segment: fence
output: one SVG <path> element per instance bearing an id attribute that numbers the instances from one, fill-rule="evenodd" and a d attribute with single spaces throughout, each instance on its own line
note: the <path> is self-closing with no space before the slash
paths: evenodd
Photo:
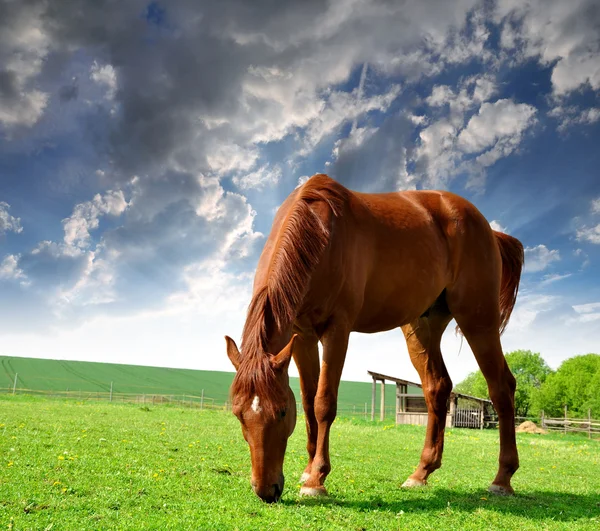
<path id="1" fill-rule="evenodd" d="M 128 393 L 105 391 L 59 390 L 39 390 L 24 388 L 13 387 L 7 388 L 0 388 L 0 394 L 18 394 L 43 397 L 53 399 L 75 400 L 82 402 L 97 402 L 130 403 L 142 406 L 170 405 L 181 407 L 201 409 L 230 410 L 231 406 L 230 401 L 205 396 L 203 390 L 199 396 L 191 394 Z M 367 403 L 361 404 L 350 404 L 342 403 L 338 405 L 337 412 L 339 417 L 346 417 L 370 419 L 370 410 Z M 386 419 L 395 417 L 395 407 L 385 407 L 385 415 Z M 297 402 L 298 412 L 302 412 L 303 408 L 301 403 Z"/>
<path id="2" fill-rule="evenodd" d="M 560 431 L 564 433 L 574 432 L 575 433 L 588 433 L 588 438 L 592 439 L 592 435 L 600 435 L 600 421 L 591 418 L 591 410 L 588 410 L 588 419 L 574 418 L 568 418 L 568 411 L 565 405 L 564 412 L 564 417 L 560 418 L 548 418 L 544 416 L 544 412 L 542 411 L 540 422 L 542 428 L 551 431 Z"/>
<path id="3" fill-rule="evenodd" d="M 565 407 L 565 416 L 556 418 L 546 417 L 542 410 L 540 417 L 515 417 L 515 425 L 517 426 L 526 421 L 532 421 L 538 426 L 545 430 L 566 433 L 578 433 L 587 434 L 590 440 L 596 436 L 600 436 L 600 420 L 593 419 L 591 416 L 591 410 L 588 410 L 588 418 L 582 418 L 568 417 L 568 411 Z"/>

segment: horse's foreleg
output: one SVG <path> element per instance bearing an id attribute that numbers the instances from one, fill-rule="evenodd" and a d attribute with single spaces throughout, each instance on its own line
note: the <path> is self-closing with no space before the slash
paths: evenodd
<path id="1" fill-rule="evenodd" d="M 327 494 L 324 484 L 325 480 L 331 469 L 329 450 L 329 437 L 331 425 L 336 417 L 338 389 L 347 348 L 349 333 L 349 327 L 331 326 L 323 336 L 323 360 L 319 380 L 317 392 L 314 403 L 314 411 L 318 429 L 317 434 L 316 448 L 309 476 L 306 480 L 300 491 L 302 495 L 316 496 Z"/>
<path id="2" fill-rule="evenodd" d="M 452 389 L 452 383 L 441 355 L 440 346 L 441 337 L 450 319 L 449 315 L 434 314 L 425 318 L 421 318 L 410 324 L 402 327 L 406 339 L 411 360 L 420 376 L 428 412 L 428 418 L 425 442 L 418 467 L 403 484 L 404 488 L 425 485 L 428 477 L 432 472 L 441 467 L 447 410 L 447 402 Z"/>
<path id="3" fill-rule="evenodd" d="M 305 482 L 310 476 L 317 445 L 317 441 L 318 427 L 315 415 L 315 399 L 320 375 L 318 344 L 318 338 L 312 329 L 305 329 L 294 326 L 294 332 L 298 333 L 301 340 L 299 343 L 299 348 L 294 351 L 294 359 L 299 373 L 303 407 L 305 412 L 305 419 L 307 435 L 307 450 L 309 458 L 307 466 L 299 481 Z"/>

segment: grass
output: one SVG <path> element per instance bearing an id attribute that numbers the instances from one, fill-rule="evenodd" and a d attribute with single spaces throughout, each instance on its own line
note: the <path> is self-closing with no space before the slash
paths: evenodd
<path id="1" fill-rule="evenodd" d="M 281 503 L 266 506 L 249 490 L 250 455 L 236 419 L 229 413 L 212 410 L 192 410 L 169 406 L 146 408 L 130 405 L 49 400 L 22 396 L 0 396 L 0 529 L 30 530 L 255 529 L 521 529 L 600 529 L 600 443 L 576 436 L 554 434 L 545 436 L 522 434 L 518 436 L 521 466 L 512 483 L 518 495 L 508 498 L 493 497 L 486 490 L 497 469 L 498 435 L 495 431 L 448 430 L 443 468 L 433 475 L 427 488 L 406 491 L 399 487 L 417 463 L 424 437 L 424 428 L 338 418 L 332 429 L 331 448 L 333 469 L 326 483 L 331 497 L 321 500 L 299 498 L 297 481 L 306 463 L 305 434 L 301 416 L 288 446 L 285 468 L 286 485 Z"/>
<path id="2" fill-rule="evenodd" d="M 120 393 L 191 395 L 200 396 L 203 389 L 205 397 L 214 399 L 216 403 L 223 404 L 228 398 L 228 390 L 234 377 L 234 372 L 206 371 L 103 363 L 0 356 L 0 387 L 12 390 L 15 374 L 18 373 L 18 388 L 45 391 L 61 391 L 108 392 L 113 381 L 113 392 Z M 364 410 L 364 404 L 368 403 L 369 415 L 371 404 L 371 383 L 341 381 L 339 394 L 339 407 L 351 412 L 355 406 L 358 413 Z M 395 401 L 395 385 L 386 385 L 387 412 L 393 416 Z M 298 401 L 300 400 L 299 378 L 290 378 L 290 384 Z M 378 387 L 376 395 L 376 408 L 379 408 L 380 391 Z M 420 388 L 409 388 L 409 393 L 421 393 Z M 226 356 L 224 346 L 222 355 Z"/>

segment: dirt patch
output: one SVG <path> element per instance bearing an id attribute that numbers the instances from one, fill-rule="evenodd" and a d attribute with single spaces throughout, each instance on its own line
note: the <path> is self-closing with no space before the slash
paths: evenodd
<path id="1" fill-rule="evenodd" d="M 538 427 L 534 422 L 530 421 L 525 421 L 516 428 L 516 433 L 525 433 L 544 434 L 548 434 L 547 430 Z"/>

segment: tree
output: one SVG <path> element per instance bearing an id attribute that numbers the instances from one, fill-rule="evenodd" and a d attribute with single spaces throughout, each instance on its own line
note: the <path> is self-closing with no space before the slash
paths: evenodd
<path id="1" fill-rule="evenodd" d="M 600 414 L 600 354 L 587 354 L 573 357 L 564 361 L 555 373 L 551 374 L 546 381 L 533 395 L 533 409 L 536 414 L 543 410 L 547 416 L 554 417 L 563 415 L 565 404 L 569 411 L 576 416 L 587 416 L 589 407 L 596 415 Z"/>
<path id="2" fill-rule="evenodd" d="M 515 394 L 515 408 L 517 416 L 527 416 L 531 414 L 531 401 L 535 390 L 540 388 L 552 371 L 540 354 L 522 350 L 517 350 L 505 355 L 506 361 L 517 382 L 517 386 Z M 454 388 L 456 392 L 482 398 L 489 398 L 487 383 L 480 370 L 470 374 Z"/>

